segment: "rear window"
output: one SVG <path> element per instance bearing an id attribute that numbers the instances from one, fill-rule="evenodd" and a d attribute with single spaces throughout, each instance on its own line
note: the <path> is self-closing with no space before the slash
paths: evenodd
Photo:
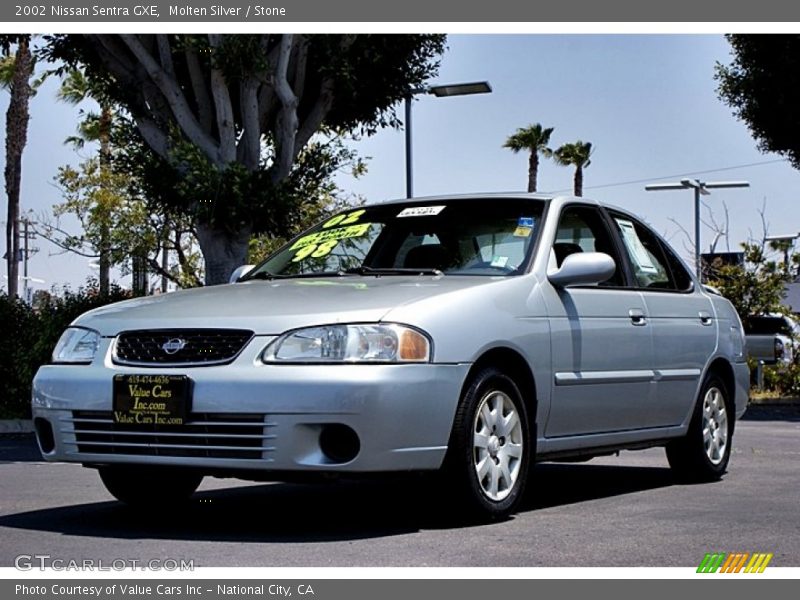
<path id="1" fill-rule="evenodd" d="M 745 327 L 745 333 L 759 335 L 771 335 L 780 334 L 789 336 L 793 332 L 785 319 L 778 317 L 751 317 Z"/>

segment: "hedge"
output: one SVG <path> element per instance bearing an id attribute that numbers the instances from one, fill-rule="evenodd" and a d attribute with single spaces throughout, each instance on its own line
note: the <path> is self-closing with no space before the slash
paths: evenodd
<path id="1" fill-rule="evenodd" d="M 0 294 L 0 330 L 2 334 L 0 341 L 0 419 L 30 418 L 31 382 L 39 366 L 48 363 L 53 349 L 64 329 L 77 317 L 88 310 L 131 297 L 130 292 L 114 286 L 107 294 L 100 294 L 97 285 L 93 282 L 75 291 L 65 290 L 60 296 L 48 295 L 40 296 L 33 308 L 17 298 L 11 298 L 5 294 Z"/>

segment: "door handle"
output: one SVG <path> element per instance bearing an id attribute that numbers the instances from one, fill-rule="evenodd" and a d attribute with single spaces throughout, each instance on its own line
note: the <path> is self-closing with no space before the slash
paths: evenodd
<path id="1" fill-rule="evenodd" d="M 711 314 L 705 311 L 699 311 L 698 315 L 703 326 L 708 326 L 712 325 L 713 321 Z"/>
<path id="2" fill-rule="evenodd" d="M 643 311 L 639 309 L 630 309 L 629 314 L 631 321 L 634 326 L 643 326 L 647 324 L 647 319 Z"/>

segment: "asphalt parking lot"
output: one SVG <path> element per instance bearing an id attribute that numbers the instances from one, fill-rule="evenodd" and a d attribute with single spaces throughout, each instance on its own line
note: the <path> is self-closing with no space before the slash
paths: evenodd
<path id="1" fill-rule="evenodd" d="M 535 492 L 519 514 L 505 522 L 477 525 L 456 521 L 425 479 L 411 478 L 399 481 L 341 482 L 329 484 L 265 484 L 206 479 L 187 510 L 165 518 L 154 503 L 152 514 L 134 513 L 109 497 L 94 471 L 76 465 L 42 463 L 30 435 L 0 436 L 0 566 L 12 566 L 19 554 L 45 554 L 66 560 L 102 559 L 190 559 L 201 566 L 696 566 L 707 551 L 773 552 L 772 566 L 800 566 L 800 408 L 756 409 L 737 425 L 730 470 L 723 480 L 715 484 L 685 485 L 674 482 L 661 449 L 625 453 L 580 464 L 541 464 L 534 471 Z"/>

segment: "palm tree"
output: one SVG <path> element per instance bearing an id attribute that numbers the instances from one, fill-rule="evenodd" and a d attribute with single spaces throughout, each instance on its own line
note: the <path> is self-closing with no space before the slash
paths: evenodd
<path id="1" fill-rule="evenodd" d="M 106 102 L 100 102 L 100 115 L 89 113 L 79 125 L 78 130 L 79 135 L 69 137 L 66 141 L 79 148 L 87 142 L 98 142 L 100 147 L 99 157 L 101 169 L 108 169 L 111 158 L 111 134 L 113 115 L 111 106 Z M 90 97 L 92 91 L 89 82 L 82 71 L 78 69 L 71 69 L 66 74 L 57 94 L 58 99 L 72 105 L 77 105 Z M 101 294 L 109 293 L 111 260 L 110 239 L 110 232 L 106 227 L 101 233 L 101 238 L 99 252 L 99 285 Z"/>
<path id="2" fill-rule="evenodd" d="M 33 74 L 35 62 L 30 47 L 30 36 L 25 35 L 18 37 L 16 54 L 5 56 L 0 63 L 0 87 L 10 91 L 10 100 L 6 115 L 6 146 L 5 185 L 8 198 L 8 208 L 6 236 L 8 283 L 8 296 L 13 297 L 18 294 L 19 217 L 22 156 L 27 140 L 29 117 L 29 103 L 34 91 L 30 80 Z"/>
<path id="3" fill-rule="evenodd" d="M 587 167 L 591 164 L 590 158 L 593 151 L 591 142 L 575 141 L 577 142 L 564 144 L 557 149 L 552 153 L 553 157 L 557 164 L 564 166 L 575 166 L 574 181 L 574 196 L 582 197 L 583 190 L 583 169 Z"/>
<path id="4" fill-rule="evenodd" d="M 541 124 L 536 123 L 524 128 L 520 128 L 506 140 L 503 147 L 508 148 L 515 153 L 522 151 L 527 151 L 530 153 L 529 157 L 528 180 L 528 192 L 536 192 L 540 154 L 546 157 L 551 156 L 552 151 L 548 146 L 554 128 L 543 128 Z"/>

